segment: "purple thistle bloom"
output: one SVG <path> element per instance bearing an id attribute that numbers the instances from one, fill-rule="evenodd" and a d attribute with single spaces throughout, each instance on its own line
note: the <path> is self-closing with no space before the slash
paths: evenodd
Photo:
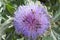
<path id="1" fill-rule="evenodd" d="M 36 5 L 25 5 L 27 6 L 22 6 L 18 7 L 18 10 L 16 10 L 14 18 L 14 25 L 16 33 L 18 34 L 22 33 L 24 36 L 29 38 L 29 40 L 36 40 L 37 37 L 42 35 L 46 32 L 50 25 L 49 17 L 47 13 L 47 11 L 44 7 Z"/>

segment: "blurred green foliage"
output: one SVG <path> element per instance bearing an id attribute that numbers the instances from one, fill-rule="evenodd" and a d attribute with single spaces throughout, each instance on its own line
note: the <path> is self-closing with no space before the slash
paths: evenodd
<path id="1" fill-rule="evenodd" d="M 15 28 L 14 30 L 13 24 L 11 20 L 12 20 L 11 17 L 12 19 L 14 15 L 14 11 L 16 11 L 16 9 L 17 9 L 19 5 L 25 5 L 25 1 L 27 0 L 0 0 L 0 39 L 2 40 L 23 40 L 25 38 L 21 35 L 17 35 L 15 32 Z M 47 8 L 50 13 L 49 14 L 53 17 L 51 18 L 52 22 L 52 25 L 51 28 L 52 26 L 51 30 L 52 30 L 51 34 L 47 36 L 42 38 L 42 40 L 60 40 L 60 0 L 39 0 L 42 4 L 46 5 Z M 4 35 L 6 34 L 6 36 L 5 37 L 1 37 Z M 34 2 L 38 0 L 33 0 Z M 7 23 L 7 21 L 8 21 L 8 22 Z M 4 38 L 5 38 L 6 39 L 4 39 Z"/>

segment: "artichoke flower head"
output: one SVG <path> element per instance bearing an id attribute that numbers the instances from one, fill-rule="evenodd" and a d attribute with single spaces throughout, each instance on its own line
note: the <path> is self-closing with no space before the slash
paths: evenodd
<path id="1" fill-rule="evenodd" d="M 14 24 L 15 30 L 17 34 L 21 34 L 21 33 L 26 37 L 28 37 L 28 40 L 36 40 L 38 36 L 40 36 L 44 34 L 46 32 L 50 25 L 50 22 L 48 12 L 46 8 L 41 4 L 40 5 L 38 4 L 31 4 L 29 5 L 19 6 L 17 10 L 15 11 L 14 16 Z"/>

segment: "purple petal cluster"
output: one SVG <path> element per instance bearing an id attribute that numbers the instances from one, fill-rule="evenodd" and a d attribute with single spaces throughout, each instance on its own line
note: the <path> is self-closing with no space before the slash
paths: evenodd
<path id="1" fill-rule="evenodd" d="M 17 34 L 21 34 L 21 33 L 26 37 L 30 38 L 30 40 L 33 39 L 31 40 L 36 40 L 37 37 L 42 35 L 46 32 L 50 25 L 49 17 L 47 13 L 48 13 L 46 9 L 44 7 L 36 5 L 26 5 L 24 6 L 19 6 L 15 13 L 13 14 L 15 14 L 14 17 L 14 24 L 15 30 Z"/>

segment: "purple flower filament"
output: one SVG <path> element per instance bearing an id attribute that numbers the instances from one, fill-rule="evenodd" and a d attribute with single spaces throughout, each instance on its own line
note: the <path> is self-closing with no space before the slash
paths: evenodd
<path id="1" fill-rule="evenodd" d="M 30 39 L 35 40 L 36 40 L 37 37 L 43 35 L 49 27 L 50 21 L 49 22 L 49 17 L 48 17 L 46 9 L 37 5 L 32 5 L 28 6 L 20 6 L 16 12 L 15 11 L 14 24 L 16 33 L 18 34 L 22 33 L 24 36 L 29 38 L 29 40 L 32 40 Z"/>
<path id="2" fill-rule="evenodd" d="M 28 27 L 30 32 L 37 31 L 37 28 L 40 28 L 41 27 L 41 25 L 38 20 L 36 19 L 34 14 L 35 14 L 33 11 L 33 10 L 31 15 L 30 14 L 28 16 L 25 16 L 25 17 L 23 21 L 25 25 L 28 25 Z M 32 10 L 32 9 L 31 9 Z M 33 16 L 33 17 L 32 17 Z"/>

